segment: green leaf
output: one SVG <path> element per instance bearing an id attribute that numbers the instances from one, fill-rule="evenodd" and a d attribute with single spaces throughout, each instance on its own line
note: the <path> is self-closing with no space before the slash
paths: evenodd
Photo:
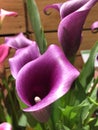
<path id="1" fill-rule="evenodd" d="M 27 118 L 28 125 L 33 128 L 36 127 L 37 124 L 39 124 L 39 122 L 33 118 L 34 117 L 30 114 L 32 113 L 28 113 L 26 112 L 25 114 Z"/>
<path id="2" fill-rule="evenodd" d="M 27 9 L 29 14 L 32 27 L 35 34 L 35 37 L 38 45 L 41 52 L 42 54 L 46 49 L 47 44 L 46 40 L 42 27 L 39 13 L 35 0 L 27 0 Z"/>
<path id="3" fill-rule="evenodd" d="M 22 126 L 26 127 L 27 125 L 27 119 L 24 113 L 22 113 L 18 121 L 18 125 L 21 126 Z"/>
<path id="4" fill-rule="evenodd" d="M 87 62 L 86 63 L 83 68 L 78 79 L 80 83 L 86 92 L 86 88 L 87 86 L 91 81 L 94 75 L 94 70 L 95 70 L 94 66 L 96 55 L 98 51 L 98 42 L 96 42 L 96 43 L 92 49 L 90 53 L 90 55 Z"/>
<path id="5" fill-rule="evenodd" d="M 27 105 L 23 103 L 17 95 L 16 93 L 16 96 L 21 110 L 22 109 L 27 108 Z"/>
<path id="6" fill-rule="evenodd" d="M 63 130 L 70 130 L 70 128 L 68 128 L 68 127 L 63 125 Z"/>

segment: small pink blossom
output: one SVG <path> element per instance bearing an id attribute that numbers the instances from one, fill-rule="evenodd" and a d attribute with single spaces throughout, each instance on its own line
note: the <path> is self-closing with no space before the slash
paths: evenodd
<path id="1" fill-rule="evenodd" d="M 17 16 L 18 14 L 17 13 L 13 11 L 9 11 L 2 9 L 0 9 L 0 23 L 2 23 L 6 15 L 7 16 Z"/>
<path id="2" fill-rule="evenodd" d="M 0 64 L 3 63 L 7 56 L 8 56 L 9 52 L 9 47 L 5 44 L 1 44 L 0 47 Z"/>
<path id="3" fill-rule="evenodd" d="M 0 130 L 12 130 L 12 128 L 11 124 L 10 124 L 6 122 L 2 123 L 0 125 Z"/>

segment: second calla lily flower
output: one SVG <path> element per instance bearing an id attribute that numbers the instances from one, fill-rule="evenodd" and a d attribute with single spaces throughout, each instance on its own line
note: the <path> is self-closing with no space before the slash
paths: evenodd
<path id="1" fill-rule="evenodd" d="M 60 5 L 57 4 L 49 6 L 49 7 L 47 6 L 45 9 L 46 12 L 47 8 L 49 8 L 52 7 L 58 10 L 59 10 L 61 18 L 61 21 L 58 28 L 58 37 L 60 44 L 61 44 L 64 51 L 65 55 L 69 58 L 75 55 L 77 51 L 79 48 L 81 41 L 81 35 L 83 28 L 83 26 L 88 14 L 91 9 L 96 3 L 97 1 L 98 3 L 98 0 L 70 0 L 66 2 L 65 1 L 62 5 L 60 2 Z"/>

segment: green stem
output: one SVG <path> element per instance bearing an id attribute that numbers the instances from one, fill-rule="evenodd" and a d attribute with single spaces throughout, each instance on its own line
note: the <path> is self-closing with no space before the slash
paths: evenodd
<path id="1" fill-rule="evenodd" d="M 94 112 L 98 107 L 98 106 L 97 106 L 94 104 L 89 111 L 89 113 L 87 117 L 84 122 L 84 126 L 85 126 L 89 123 L 90 119 Z"/>
<path id="2" fill-rule="evenodd" d="M 46 49 L 47 43 L 42 27 L 39 13 L 35 0 L 27 0 L 27 8 L 30 18 L 32 28 L 34 32 L 37 43 L 39 47 L 41 53 L 43 53 Z"/>
<path id="3" fill-rule="evenodd" d="M 42 129 L 42 130 L 46 130 L 46 128 L 44 124 L 42 123 L 40 123 L 40 125 Z"/>
<path id="4" fill-rule="evenodd" d="M 14 127 L 17 127 L 18 123 L 17 112 L 16 114 L 14 103 L 10 90 L 6 79 L 4 77 L 3 82 L 3 83 L 6 88 L 8 93 L 8 97 L 11 105 L 12 111 L 13 112 L 12 115 L 12 122 L 14 123 Z"/>
<path id="5" fill-rule="evenodd" d="M 93 86 L 89 94 L 87 95 L 90 97 L 91 97 L 93 93 L 96 88 L 96 86 L 98 83 L 98 77 L 97 80 L 96 78 Z"/>

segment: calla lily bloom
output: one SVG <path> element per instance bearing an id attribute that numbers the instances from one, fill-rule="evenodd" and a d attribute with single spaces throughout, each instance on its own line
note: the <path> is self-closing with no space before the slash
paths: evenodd
<path id="1" fill-rule="evenodd" d="M 91 29 L 93 33 L 97 33 L 98 31 L 98 21 L 96 21 L 91 25 Z"/>
<path id="2" fill-rule="evenodd" d="M 79 48 L 81 41 L 81 35 L 84 23 L 88 14 L 91 9 L 95 4 L 98 0 L 90 0 L 80 8 L 74 12 L 68 15 L 62 19 L 59 25 L 58 30 L 58 38 L 63 48 L 65 55 L 68 57 L 74 56 L 77 51 Z"/>
<path id="3" fill-rule="evenodd" d="M 17 16 L 18 14 L 16 12 L 4 10 L 5 9 L 0 9 L 0 23 L 2 23 L 6 15 L 7 16 Z"/>
<path id="4" fill-rule="evenodd" d="M 84 23 L 88 14 L 91 9 L 96 3 L 97 1 L 98 3 L 98 0 L 70 0 L 66 2 L 65 2 L 61 5 L 59 9 L 61 18 L 61 21 L 58 28 L 58 37 L 59 41 L 61 44 L 63 49 L 66 56 L 69 57 L 74 56 L 77 51 L 80 45 L 81 41 L 81 35 Z M 58 5 L 57 6 L 58 8 Z"/>
<path id="5" fill-rule="evenodd" d="M 11 124 L 10 124 L 6 122 L 2 123 L 0 125 L 0 130 L 12 130 L 12 128 Z"/>
<path id="6" fill-rule="evenodd" d="M 4 61 L 8 55 L 9 51 L 9 47 L 7 45 L 3 44 L 1 44 L 0 47 L 0 64 L 4 62 Z"/>
<path id="7" fill-rule="evenodd" d="M 69 91 L 74 80 L 79 76 L 79 72 L 78 71 L 67 59 L 62 51 L 58 46 L 54 45 L 50 45 L 46 52 L 44 54 L 32 61 L 31 61 L 23 66 L 20 70 L 17 75 L 16 82 L 16 89 L 17 93 L 20 98 L 28 107 L 29 108 L 25 108 L 24 111 L 29 112 L 31 112 L 39 121 L 44 122 L 48 119 L 44 119 L 42 120 L 42 115 L 37 115 L 40 113 L 42 114 L 42 110 L 43 111 L 47 110 L 47 107 L 51 106 L 50 105 L 61 97 Z M 19 64 L 15 64 L 14 68 L 15 67 Z M 41 119 L 40 120 L 39 116 L 41 117 Z"/>

